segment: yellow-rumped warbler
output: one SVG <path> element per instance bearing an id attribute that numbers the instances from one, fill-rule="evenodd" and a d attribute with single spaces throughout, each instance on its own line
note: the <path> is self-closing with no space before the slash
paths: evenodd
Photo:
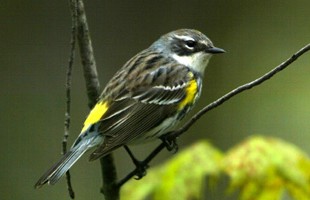
<path id="1" fill-rule="evenodd" d="M 81 132 L 71 148 L 65 155 L 38 180 L 35 187 L 40 187 L 46 183 L 55 184 L 86 151 L 93 147 L 96 147 L 95 151 L 90 155 L 90 160 L 95 160 L 108 154 L 112 151 L 122 146 L 129 144 L 143 142 L 150 139 L 157 138 L 165 133 L 184 117 L 192 107 L 199 96 L 201 92 L 203 74 L 206 67 L 212 54 L 222 53 L 226 51 L 213 46 L 212 42 L 203 34 L 199 31 L 188 29 L 180 29 L 164 35 L 156 41 L 148 48 L 139 53 L 128 61 L 113 77 L 109 82 L 103 91 L 97 103 L 91 111 L 85 121 Z"/>

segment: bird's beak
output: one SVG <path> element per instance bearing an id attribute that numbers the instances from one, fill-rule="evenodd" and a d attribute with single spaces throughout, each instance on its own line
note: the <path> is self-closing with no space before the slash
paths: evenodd
<path id="1" fill-rule="evenodd" d="M 207 51 L 205 52 L 213 54 L 225 53 L 226 51 L 220 48 L 215 47 L 211 47 L 205 50 Z"/>

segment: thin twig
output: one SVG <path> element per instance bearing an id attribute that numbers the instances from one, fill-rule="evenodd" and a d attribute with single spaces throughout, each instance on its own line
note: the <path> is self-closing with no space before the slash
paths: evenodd
<path id="1" fill-rule="evenodd" d="M 88 97 L 89 103 L 89 108 L 92 108 L 96 103 L 99 96 L 99 90 L 100 86 L 98 78 L 95 59 L 94 55 L 86 16 L 83 1 L 81 0 L 77 0 L 78 4 L 77 5 L 77 31 L 78 29 L 77 36 L 78 40 L 80 49 L 80 53 L 83 67 L 84 75 Z M 119 199 L 119 188 L 117 188 L 115 184 L 117 180 L 116 168 L 114 162 L 112 154 L 110 154 L 100 159 L 102 175 L 103 183 L 101 190 L 104 194 L 105 200 L 115 200 Z"/>
<path id="2" fill-rule="evenodd" d="M 69 135 L 70 121 L 70 116 L 71 106 L 70 108 L 71 102 L 71 89 L 72 75 L 72 71 L 74 60 L 75 54 L 76 24 L 76 16 L 77 18 L 76 9 L 76 0 L 70 0 L 69 3 L 71 10 L 72 25 L 71 32 L 70 49 L 70 53 L 68 62 L 68 66 L 66 76 L 66 108 L 64 124 L 64 135 L 62 143 L 62 154 L 64 155 L 67 151 L 67 143 Z M 70 173 L 68 170 L 66 173 L 67 186 L 69 194 L 72 200 L 75 196 L 73 188 L 71 182 L 71 178 Z"/>
<path id="3" fill-rule="evenodd" d="M 201 117 L 209 111 L 217 107 L 225 102 L 234 96 L 244 91 L 252 88 L 261 84 L 272 77 L 279 72 L 287 67 L 305 53 L 310 50 L 310 44 L 308 44 L 302 48 L 288 59 L 264 75 L 255 80 L 238 87 L 215 101 L 206 106 L 198 112 L 188 121 L 180 128 L 178 130 L 167 133 L 167 139 L 172 140 L 180 136 L 184 133 Z M 142 161 L 143 164 L 148 165 L 150 161 L 154 159 L 160 151 L 161 152 L 165 147 L 165 144 L 162 143 L 156 147 L 149 155 L 146 159 Z M 121 180 L 119 181 L 118 186 L 120 187 L 129 180 L 136 175 L 136 169 L 127 175 Z"/>

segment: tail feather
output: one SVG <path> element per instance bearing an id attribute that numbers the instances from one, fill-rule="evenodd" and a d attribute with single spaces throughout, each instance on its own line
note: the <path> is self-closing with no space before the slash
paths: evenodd
<path id="1" fill-rule="evenodd" d="M 47 183 L 52 185 L 56 183 L 72 166 L 88 149 L 90 147 L 88 142 L 81 142 L 81 143 L 75 146 L 69 151 L 55 164 L 45 173 L 43 175 L 37 182 L 35 185 L 35 188 L 39 188 L 45 184 Z"/>

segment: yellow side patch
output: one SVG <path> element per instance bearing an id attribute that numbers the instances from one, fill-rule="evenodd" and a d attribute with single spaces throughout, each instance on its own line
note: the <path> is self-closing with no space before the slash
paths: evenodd
<path id="1" fill-rule="evenodd" d="M 198 85 L 196 81 L 193 78 L 193 81 L 192 79 L 186 89 L 186 97 L 181 101 L 179 105 L 179 109 L 183 109 L 187 104 L 192 104 L 196 95 L 198 89 Z"/>
<path id="2" fill-rule="evenodd" d="M 95 106 L 91 111 L 87 118 L 86 119 L 83 126 L 82 131 L 83 132 L 91 125 L 99 121 L 107 110 L 108 108 L 107 102 L 100 102 L 95 105 Z"/>

